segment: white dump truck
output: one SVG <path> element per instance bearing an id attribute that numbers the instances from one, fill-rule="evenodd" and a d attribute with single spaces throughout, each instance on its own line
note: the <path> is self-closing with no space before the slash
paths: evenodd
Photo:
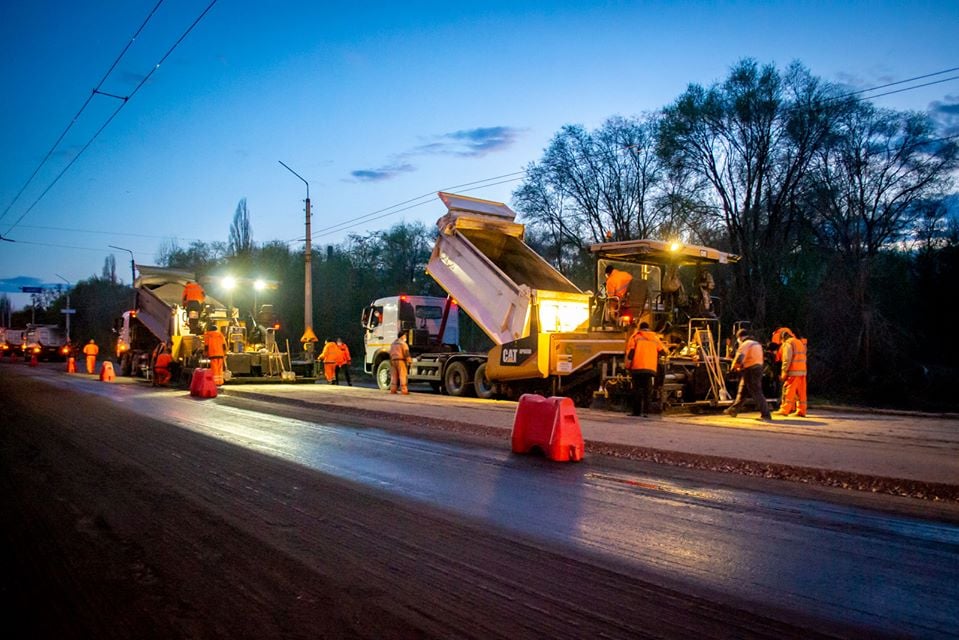
<path id="1" fill-rule="evenodd" d="M 387 317 L 397 331 L 408 331 L 414 359 L 411 381 L 426 381 L 447 394 L 515 398 L 527 392 L 569 396 L 581 406 L 613 394 L 623 398 L 628 384 L 622 365 L 631 321 L 647 320 L 653 328 L 663 329 L 673 348 L 658 386 L 663 406 L 701 401 L 715 403 L 728 401 L 728 361 L 718 353 L 719 329 L 715 315 L 700 318 L 688 313 L 681 317 L 675 296 L 663 294 L 664 277 L 684 267 L 734 262 L 737 258 L 711 248 L 647 240 L 593 245 L 590 250 L 597 255 L 596 291 L 582 291 L 524 242 L 525 226 L 515 222 L 515 214 L 506 204 L 440 192 L 448 212 L 436 222 L 439 233 L 426 270 L 450 297 L 441 307 L 439 298 L 408 301 L 412 310 L 403 310 L 402 298 L 384 298 L 363 311 L 367 350 L 366 371 L 374 373 L 381 389 L 389 384 L 389 366 L 382 353 L 395 336 L 375 324 Z M 457 307 L 469 316 L 495 345 L 487 353 L 463 353 L 446 330 Z M 628 291 L 616 301 L 615 314 L 603 288 L 607 265 L 630 274 Z M 423 305 L 440 311 L 418 312 L 441 316 L 436 334 L 415 325 L 417 310 Z M 404 313 L 412 324 L 403 324 Z"/>

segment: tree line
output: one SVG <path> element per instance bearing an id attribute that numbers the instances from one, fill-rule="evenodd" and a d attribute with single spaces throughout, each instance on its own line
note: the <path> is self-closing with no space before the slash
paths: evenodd
<path id="1" fill-rule="evenodd" d="M 530 163 L 510 202 L 527 226 L 527 242 L 584 290 L 595 288 L 593 260 L 585 247 L 595 242 L 650 238 L 706 245 L 740 255 L 740 262 L 714 270 L 724 323 L 749 321 L 763 341 L 776 326 L 789 326 L 810 342 L 810 392 L 835 399 L 926 408 L 954 404 L 946 390 L 956 376 L 957 346 L 943 336 L 959 261 L 959 229 L 948 210 L 959 205 L 959 196 L 950 193 L 957 166 L 957 143 L 937 136 L 934 123 L 924 114 L 882 109 L 816 77 L 797 62 L 782 70 L 747 59 L 733 65 L 726 78 L 709 86 L 693 84 L 660 111 L 632 117 L 612 116 L 594 130 L 569 124 L 556 133 L 538 161 Z M 343 336 L 357 361 L 362 345 L 359 311 L 376 297 L 401 293 L 444 295 L 424 270 L 437 232 L 432 226 L 405 222 L 312 251 L 313 325 L 319 338 Z M 226 242 L 167 243 L 158 254 L 158 265 L 194 270 L 199 276 L 227 274 L 280 281 L 278 289 L 260 295 L 259 302 L 272 302 L 293 350 L 303 332 L 304 256 L 281 241 L 255 244 L 245 198 L 237 206 Z M 79 306 L 83 286 L 103 305 L 113 295 L 120 313 L 132 294 L 109 277 L 106 264 L 103 275 L 79 284 L 73 294 Z M 488 340 L 467 320 L 463 335 L 466 348 L 488 348 Z M 235 291 L 233 305 L 252 311 L 253 290 Z M 77 327 L 99 336 L 94 327 L 86 328 L 78 312 Z"/>

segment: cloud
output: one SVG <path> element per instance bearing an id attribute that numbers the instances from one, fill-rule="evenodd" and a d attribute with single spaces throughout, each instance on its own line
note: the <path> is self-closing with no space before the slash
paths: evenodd
<path id="1" fill-rule="evenodd" d="M 394 156 L 388 164 L 379 168 L 354 170 L 350 174 L 354 181 L 373 182 L 388 180 L 401 174 L 415 171 L 416 167 L 408 160 L 418 156 L 443 155 L 468 158 L 482 157 L 488 154 L 505 150 L 512 146 L 526 129 L 504 126 L 495 126 L 456 131 L 432 136 L 423 144 Z"/>
<path id="2" fill-rule="evenodd" d="M 355 170 L 350 173 L 351 177 L 356 181 L 361 182 L 377 182 L 391 179 L 402 173 L 412 172 L 416 170 L 414 166 L 408 163 L 396 163 L 373 169 L 363 169 Z"/>
<path id="3" fill-rule="evenodd" d="M 505 150 L 514 144 L 524 130 L 505 126 L 496 126 L 457 131 L 436 136 L 433 142 L 417 148 L 418 152 L 424 154 L 444 154 L 465 157 L 482 157 L 489 153 Z"/>
<path id="4" fill-rule="evenodd" d="M 952 95 L 948 95 L 941 101 L 935 101 L 931 102 L 928 108 L 929 115 L 937 125 L 940 133 L 943 137 L 953 136 L 959 134 L 959 96 Z"/>

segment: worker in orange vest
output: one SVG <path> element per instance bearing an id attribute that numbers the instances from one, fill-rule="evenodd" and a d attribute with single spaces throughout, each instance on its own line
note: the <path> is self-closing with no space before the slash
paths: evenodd
<path id="1" fill-rule="evenodd" d="M 224 384 L 224 361 L 226 353 L 226 340 L 222 333 L 217 329 L 216 325 L 212 323 L 208 325 L 207 330 L 203 335 L 206 354 L 210 362 L 210 368 L 212 372 L 215 384 L 219 386 Z"/>
<path id="2" fill-rule="evenodd" d="M 96 367 L 96 361 L 99 349 L 94 340 L 95 339 L 91 339 L 88 344 L 84 346 L 83 351 L 85 356 L 86 368 L 88 374 L 94 374 Z"/>
<path id="3" fill-rule="evenodd" d="M 187 312 L 187 318 L 191 333 L 195 334 L 199 334 L 199 323 L 202 310 L 205 303 L 205 292 L 200 284 L 194 281 L 190 281 L 184 287 L 182 298 L 182 303 Z"/>
<path id="4" fill-rule="evenodd" d="M 324 347 L 317 359 L 318 362 L 322 363 L 324 376 L 325 380 L 330 384 L 338 384 L 336 373 L 341 357 L 341 352 L 336 343 L 328 337 L 325 341 Z"/>
<path id="5" fill-rule="evenodd" d="M 783 401 L 778 413 L 782 415 L 789 415 L 795 411 L 798 417 L 805 417 L 807 412 L 807 361 L 807 346 L 803 341 L 794 336 L 790 330 L 784 329 L 781 334 L 783 341 L 781 349 L 782 365 L 781 379 L 783 383 Z"/>
<path id="6" fill-rule="evenodd" d="M 401 394 L 408 395 L 408 371 L 411 364 L 411 356 L 407 341 L 407 333 L 401 330 L 391 345 L 389 350 L 391 366 L 390 379 L 390 394 L 396 394 L 398 389 Z"/>
<path id="7" fill-rule="evenodd" d="M 335 343 L 340 352 L 336 367 L 335 376 L 336 381 L 338 384 L 341 370 L 344 374 L 347 386 L 352 386 L 350 371 L 351 355 L 348 347 L 341 337 L 337 337 Z"/>
<path id="8" fill-rule="evenodd" d="M 612 265 L 608 265 L 605 270 L 605 286 L 607 301 L 607 319 L 613 321 L 626 311 L 628 304 L 627 297 L 629 286 L 632 281 L 633 277 L 630 273 L 616 269 Z"/>
<path id="9" fill-rule="evenodd" d="M 153 381 L 154 386 L 165 386 L 169 384 L 172 377 L 170 369 L 172 362 L 172 357 L 164 343 L 160 348 L 155 360 L 153 372 L 154 372 Z"/>
<path id="10" fill-rule="evenodd" d="M 741 329 L 736 333 L 739 345 L 733 361 L 733 370 L 738 370 L 742 372 L 735 402 L 723 412 L 735 418 L 744 405 L 746 392 L 750 395 L 760 412 L 762 420 L 768 421 L 772 419 L 768 404 L 763 394 L 762 385 L 764 358 L 764 351 L 762 345 L 751 337 L 747 329 Z"/>
<path id="11" fill-rule="evenodd" d="M 657 333 L 651 331 L 648 322 L 642 322 L 627 341 L 626 352 L 626 366 L 631 375 L 634 393 L 632 411 L 630 415 L 646 417 L 651 403 L 654 378 L 657 372 L 659 354 L 667 351 Z"/>

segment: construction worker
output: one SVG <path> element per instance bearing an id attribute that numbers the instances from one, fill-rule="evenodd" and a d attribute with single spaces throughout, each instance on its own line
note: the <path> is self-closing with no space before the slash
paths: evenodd
<path id="1" fill-rule="evenodd" d="M 711 293 L 715 287 L 715 283 L 711 274 L 705 266 L 700 266 L 697 276 L 696 284 L 699 291 L 698 310 L 703 316 L 710 317 L 716 316 L 712 306 Z"/>
<path id="2" fill-rule="evenodd" d="M 89 343 L 83 347 L 83 353 L 85 356 L 86 370 L 88 374 L 94 374 L 96 367 L 96 361 L 99 349 L 94 340 L 95 339 L 90 339 Z"/>
<path id="3" fill-rule="evenodd" d="M 338 385 L 341 370 L 344 373 L 345 379 L 348 386 L 352 386 L 350 371 L 351 355 L 348 347 L 344 342 L 341 337 L 337 337 L 335 343 L 340 352 L 336 368 L 335 375 L 336 381 Z"/>
<path id="4" fill-rule="evenodd" d="M 172 377 L 170 369 L 172 362 L 172 357 L 165 344 L 162 344 L 154 362 L 153 374 L 153 382 L 154 386 L 167 386 L 170 382 Z"/>
<path id="5" fill-rule="evenodd" d="M 608 265 L 605 269 L 605 286 L 607 301 L 607 320 L 614 320 L 625 312 L 627 305 L 627 298 L 629 287 L 633 277 L 630 273 L 616 269 L 612 265 Z"/>
<path id="6" fill-rule="evenodd" d="M 408 395 L 408 368 L 411 363 L 411 357 L 407 341 L 407 337 L 406 333 L 401 331 L 390 347 L 391 376 L 390 389 L 390 394 L 396 394 L 398 389 L 403 395 Z"/>
<path id="7" fill-rule="evenodd" d="M 195 334 L 199 334 L 199 323 L 203 307 L 205 303 L 205 292 L 200 284 L 194 281 L 190 281 L 184 287 L 182 298 L 183 305 L 186 310 L 191 333 Z"/>
<path id="8" fill-rule="evenodd" d="M 768 421 L 772 420 L 770 411 L 762 390 L 762 378 L 764 359 L 764 353 L 762 345 L 753 339 L 746 329 L 740 329 L 737 333 L 739 346 L 734 358 L 733 369 L 742 371 L 736 398 L 733 404 L 723 412 L 735 418 L 744 405 L 745 393 L 749 393 L 760 412 L 762 420 Z"/>
<path id="9" fill-rule="evenodd" d="M 224 375 L 225 365 L 225 358 L 227 346 L 225 337 L 217 328 L 215 324 L 212 323 L 207 326 L 207 330 L 203 335 L 205 352 L 210 362 L 210 368 L 212 372 L 215 384 L 219 386 L 223 385 L 225 381 Z"/>
<path id="10" fill-rule="evenodd" d="M 338 384 L 336 373 L 341 356 L 341 352 L 335 341 L 327 337 L 322 351 L 317 360 L 322 363 L 324 376 L 325 380 L 330 384 Z"/>
<path id="11" fill-rule="evenodd" d="M 630 337 L 627 343 L 626 352 L 626 366 L 631 375 L 634 393 L 633 398 L 632 416 L 638 416 L 647 417 L 648 410 L 651 403 L 653 383 L 657 371 L 659 354 L 667 352 L 657 333 L 651 331 L 648 322 L 642 322 Z"/>
<path id="12" fill-rule="evenodd" d="M 783 383 L 783 400 L 778 413 L 782 415 L 789 415 L 795 411 L 798 417 L 805 417 L 807 412 L 806 382 L 807 378 L 807 348 L 805 343 L 793 335 L 790 330 L 784 329 L 781 334 L 783 340 L 781 349 L 782 367 L 780 378 Z"/>

